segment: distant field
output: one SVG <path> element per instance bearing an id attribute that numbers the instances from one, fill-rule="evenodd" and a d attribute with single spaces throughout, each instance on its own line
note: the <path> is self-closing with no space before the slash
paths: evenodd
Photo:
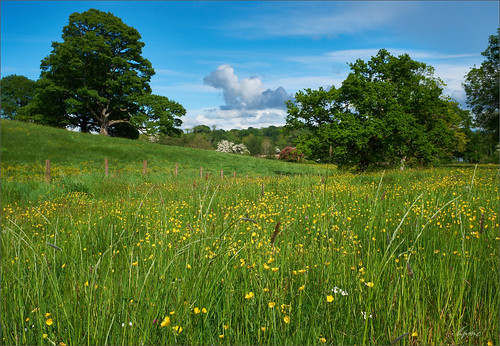
<path id="1" fill-rule="evenodd" d="M 43 179 L 45 160 L 50 159 L 55 178 L 78 173 L 104 173 L 104 159 L 108 157 L 110 173 L 142 172 L 143 161 L 147 160 L 148 172 L 166 174 L 174 172 L 176 162 L 178 163 L 179 173 L 183 175 L 199 172 L 200 166 L 203 166 L 204 174 L 220 175 L 220 170 L 231 176 L 235 171 L 239 175 L 312 174 L 324 173 L 327 168 L 319 165 L 300 165 L 274 160 L 269 160 L 233 154 L 228 154 L 197 149 L 161 145 L 133 140 L 106 137 L 97 135 L 79 133 L 48 127 L 6 120 L 1 121 L 1 144 L 2 177 L 13 177 L 18 180 L 24 177 L 29 180 Z"/>
<path id="2" fill-rule="evenodd" d="M 330 344 L 499 344 L 499 225 L 498 170 L 481 167 L 446 167 L 422 170 L 389 171 L 359 175 L 338 172 L 328 167 L 307 166 L 203 151 L 106 138 L 2 121 L 2 148 L 1 327 L 3 344 L 112 344 L 192 344 L 244 345 L 264 344 L 289 345 Z M 44 183 L 44 160 L 53 162 L 52 183 Z M 109 157 L 110 175 L 104 177 L 103 158 Z M 142 160 L 148 160 L 148 173 L 142 176 Z M 211 175 L 199 177 L 200 164 Z M 175 162 L 179 162 L 179 176 L 174 175 Z"/>

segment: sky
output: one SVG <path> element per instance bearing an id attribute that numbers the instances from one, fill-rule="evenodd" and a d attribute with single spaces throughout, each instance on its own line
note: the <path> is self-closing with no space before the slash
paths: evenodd
<path id="1" fill-rule="evenodd" d="M 183 105 L 186 110 L 182 128 L 186 130 L 200 124 L 225 130 L 285 125 L 286 113 L 285 101 L 293 98 L 296 92 L 309 88 L 313 89 L 339 87 L 350 72 L 348 64 L 360 59 L 367 61 L 383 47 L 396 56 L 407 53 L 414 60 L 428 64 L 436 69 L 434 75 L 445 81 L 444 93 L 455 99 L 465 108 L 466 97 L 462 85 L 465 75 L 475 65 L 479 66 L 484 59 L 481 53 L 488 47 L 488 36 L 495 34 L 499 24 L 499 1 L 232 1 L 2 1 L 0 3 L 0 22 L 1 48 L 0 73 L 2 77 L 12 74 L 23 75 L 34 80 L 40 77 L 40 61 L 50 54 L 52 41 L 61 42 L 62 29 L 68 22 L 70 14 L 94 8 L 114 14 L 126 24 L 138 30 L 144 43 L 143 56 L 151 62 L 156 73 L 150 83 L 153 93 L 164 96 Z"/>

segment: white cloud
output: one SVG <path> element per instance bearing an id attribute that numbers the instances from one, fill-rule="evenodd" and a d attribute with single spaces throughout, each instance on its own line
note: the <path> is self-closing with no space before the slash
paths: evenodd
<path id="1" fill-rule="evenodd" d="M 203 109 L 191 110 L 187 110 L 187 114 L 183 119 L 182 129 L 188 129 L 201 124 L 209 126 L 215 126 L 219 128 L 227 130 L 234 129 L 242 129 L 250 127 L 254 127 L 259 128 L 273 126 L 281 126 L 285 125 L 286 110 L 274 109 L 252 110 L 249 111 L 233 109 L 229 110 L 225 110 L 218 108 L 201 108 Z"/>
<path id="2" fill-rule="evenodd" d="M 218 67 L 203 79 L 206 84 L 218 89 L 222 90 L 225 104 L 220 107 L 224 110 L 258 110 L 272 108 L 281 109 L 285 108 L 285 101 L 291 99 L 291 96 L 287 94 L 284 88 L 279 87 L 274 90 L 266 89 L 263 85 L 262 80 L 256 77 L 245 78 L 240 80 L 230 65 L 226 64 Z"/>

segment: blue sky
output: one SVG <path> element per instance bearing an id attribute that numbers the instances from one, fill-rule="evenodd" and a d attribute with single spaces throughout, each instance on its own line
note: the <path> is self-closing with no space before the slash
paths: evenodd
<path id="1" fill-rule="evenodd" d="M 464 75 L 475 65 L 480 65 L 484 58 L 479 54 L 487 48 L 489 35 L 495 34 L 499 24 L 499 1 L 491 1 L 268 1 L 218 2 L 212 1 L 5 1 L 0 2 L 1 18 L 1 77 L 11 74 L 24 75 L 35 80 L 39 77 L 41 60 L 51 53 L 51 41 L 61 41 L 62 28 L 67 25 L 70 14 L 94 8 L 111 13 L 139 31 L 145 44 L 142 55 L 151 61 L 156 72 L 151 81 L 153 93 L 166 96 L 182 104 L 188 112 L 183 119 L 185 129 L 201 124 L 227 129 L 284 125 L 286 110 L 283 101 L 302 89 L 334 86 L 339 87 L 350 71 L 347 64 L 359 58 L 367 61 L 382 48 L 388 49 L 393 55 L 407 53 L 415 60 L 427 63 L 435 68 L 435 75 L 446 83 L 445 92 L 465 106 L 465 94 L 461 85 Z"/>

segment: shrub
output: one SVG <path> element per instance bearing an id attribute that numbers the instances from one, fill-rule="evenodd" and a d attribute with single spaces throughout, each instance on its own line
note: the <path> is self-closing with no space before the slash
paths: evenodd
<path id="1" fill-rule="evenodd" d="M 216 151 L 226 153 L 233 153 L 238 154 L 249 155 L 250 153 L 249 151 L 244 144 L 236 144 L 232 142 L 230 142 L 226 140 L 222 140 L 217 144 L 217 148 Z"/>
<path id="2" fill-rule="evenodd" d="M 283 149 L 282 149 L 279 155 L 279 159 L 282 160 L 290 162 L 299 162 L 303 159 L 304 155 L 304 154 L 300 152 L 297 148 L 293 147 L 287 147 Z"/>

